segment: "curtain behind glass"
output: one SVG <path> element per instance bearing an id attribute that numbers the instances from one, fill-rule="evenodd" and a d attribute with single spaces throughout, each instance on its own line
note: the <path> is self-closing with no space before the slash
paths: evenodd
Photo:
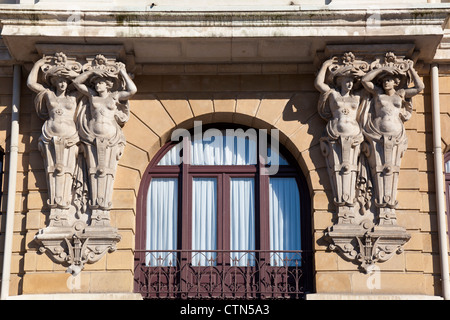
<path id="1" fill-rule="evenodd" d="M 235 136 L 221 136 L 217 137 L 213 136 L 203 140 L 196 140 L 192 142 L 191 163 L 193 165 L 255 165 L 257 162 L 257 147 L 256 140 Z"/>
<path id="2" fill-rule="evenodd" d="M 257 162 L 257 145 L 256 140 L 237 136 L 223 136 L 219 135 L 218 137 L 212 136 L 206 136 L 204 140 L 195 140 L 191 142 L 191 165 L 255 165 Z M 182 159 L 181 155 L 182 143 L 178 143 L 167 152 L 161 159 L 157 166 L 175 165 L 179 165 Z"/>
<path id="3" fill-rule="evenodd" d="M 450 173 L 450 161 L 447 161 L 445 164 L 445 171 L 446 173 Z"/>
<path id="4" fill-rule="evenodd" d="M 231 178 L 230 183 L 230 250 L 255 250 L 255 211 L 254 178 Z M 254 252 L 247 253 L 241 252 L 231 252 L 231 265 L 236 266 L 253 266 L 255 261 Z"/>
<path id="5" fill-rule="evenodd" d="M 192 250 L 217 250 L 217 180 L 214 178 L 193 178 L 192 195 Z M 193 252 L 192 257 L 192 266 L 199 266 L 216 265 L 216 252 Z"/>
<path id="6" fill-rule="evenodd" d="M 177 178 L 152 178 L 147 196 L 147 210 L 148 214 L 146 224 L 147 222 L 146 247 L 147 250 L 173 250 L 177 249 L 177 223 L 178 201 Z M 176 253 L 164 252 L 153 252 L 146 256 L 146 264 L 150 266 L 174 266 L 176 263 Z"/>
<path id="7" fill-rule="evenodd" d="M 301 250 L 300 229 L 300 207 L 299 190 L 295 178 L 270 178 L 269 187 L 269 197 L 270 209 L 269 213 L 270 225 L 270 250 Z M 296 253 L 272 253 L 271 260 L 271 265 L 282 266 L 288 265 L 295 266 L 296 260 L 299 266 L 301 263 L 300 258 L 300 254 Z"/>
<path id="8" fill-rule="evenodd" d="M 169 165 L 179 165 L 181 162 L 181 156 L 180 152 L 182 148 L 182 143 L 178 143 L 169 150 L 161 159 L 158 164 L 159 165 L 164 165 L 162 166 Z"/>

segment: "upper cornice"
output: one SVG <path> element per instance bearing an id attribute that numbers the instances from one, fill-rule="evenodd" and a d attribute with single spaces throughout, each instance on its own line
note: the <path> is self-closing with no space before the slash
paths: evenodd
<path id="1" fill-rule="evenodd" d="M 200 51 L 192 50 L 190 40 L 201 41 L 203 45 L 221 48 L 217 54 L 212 50 L 208 62 L 226 63 L 233 62 L 286 62 L 311 63 L 314 55 L 328 44 L 410 43 L 414 43 L 419 53 L 418 59 L 428 62 L 432 61 L 443 35 L 450 11 L 450 6 L 441 4 L 430 6 L 370 7 L 292 6 L 288 8 L 275 7 L 255 9 L 239 7 L 217 10 L 162 8 L 139 10 L 135 8 L 112 7 L 105 10 L 100 8 L 73 10 L 61 10 L 35 6 L 13 5 L 0 5 L 0 24 L 2 28 L 2 36 L 12 57 L 19 61 L 34 61 L 37 57 L 36 44 L 43 43 L 86 44 L 123 44 L 127 53 L 135 56 L 138 63 L 160 62 L 191 63 L 205 62 Z M 278 46 L 280 41 L 284 41 L 283 45 Z"/>

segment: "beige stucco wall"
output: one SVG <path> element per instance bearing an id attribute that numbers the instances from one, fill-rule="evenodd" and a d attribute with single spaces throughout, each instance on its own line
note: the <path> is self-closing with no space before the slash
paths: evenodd
<path id="1" fill-rule="evenodd" d="M 438 251 L 433 166 L 430 88 L 428 76 L 424 78 L 427 90 L 414 98 L 414 115 L 406 124 L 409 146 L 402 163 L 398 193 L 399 207 L 397 211 L 398 223 L 406 228 L 412 237 L 405 247 L 405 252 L 377 265 L 381 268 L 379 289 L 370 289 L 367 285 L 369 276 L 359 272 L 357 265 L 347 262 L 333 252 L 329 252 L 322 239 L 324 230 L 332 224 L 331 190 L 323 158 L 318 143 L 326 123 L 317 114 L 318 93 L 313 86 L 314 74 L 300 74 L 293 64 L 255 72 L 255 65 L 237 69 L 219 72 L 217 68 L 185 67 L 182 75 L 164 75 L 156 74 L 136 76 L 135 81 L 139 92 L 130 102 L 132 116 L 124 128 L 127 144 L 117 172 L 111 217 L 113 226 L 118 228 L 122 237 L 116 252 L 108 254 L 95 264 L 87 265 L 81 275 L 80 285 L 72 288 L 66 284 L 70 276 L 61 265 L 53 263 L 47 255 L 38 253 L 33 238 L 38 230 L 45 227 L 48 210 L 45 204 L 46 192 L 43 163 L 37 148 L 37 141 L 42 123 L 35 114 L 32 93 L 23 85 L 20 120 L 19 170 L 13 249 L 11 295 L 43 293 L 96 292 L 133 292 L 133 255 L 135 230 L 136 198 L 142 176 L 149 162 L 163 144 L 169 141 L 172 130 L 179 127 L 191 129 L 195 120 L 202 120 L 204 124 L 218 122 L 234 123 L 260 128 L 275 128 L 280 130 L 280 139 L 297 160 L 308 182 L 311 194 L 315 257 L 315 286 L 318 293 L 392 293 L 440 295 Z M 0 77 L 0 144 L 6 150 L 10 118 L 12 79 L 8 68 L 6 77 Z M 441 77 L 442 130 L 444 150 L 450 148 L 450 126 L 448 101 L 450 97 L 450 77 Z M 7 175 L 3 183 L 3 190 L 7 191 Z M 1 212 L 6 211 L 4 195 Z M 3 249 L 3 239 L 0 245 L 0 254 Z"/>

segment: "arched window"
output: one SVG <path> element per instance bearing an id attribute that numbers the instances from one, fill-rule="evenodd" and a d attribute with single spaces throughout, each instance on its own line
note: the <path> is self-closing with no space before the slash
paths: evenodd
<path id="1" fill-rule="evenodd" d="M 148 298 L 185 297 L 282 297 L 300 297 L 303 292 L 311 289 L 311 234 L 309 193 L 303 176 L 294 159 L 281 148 L 278 154 L 273 151 L 269 143 L 263 154 L 268 153 L 270 162 L 263 164 L 261 152 L 261 139 L 270 140 L 265 136 L 261 137 L 256 130 L 245 128 L 229 128 L 217 126 L 204 131 L 200 136 L 192 135 L 180 142 L 172 142 L 165 145 L 151 162 L 143 178 L 138 198 L 136 257 L 136 290 Z M 276 155 L 279 165 L 273 175 L 267 175 L 267 167 L 275 163 Z"/>

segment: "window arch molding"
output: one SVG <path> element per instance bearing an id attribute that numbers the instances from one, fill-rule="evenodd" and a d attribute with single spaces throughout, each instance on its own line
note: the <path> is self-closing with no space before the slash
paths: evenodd
<path id="1" fill-rule="evenodd" d="M 187 226 L 192 218 L 191 206 L 192 188 L 186 186 L 193 183 L 193 176 L 200 177 L 207 177 L 216 176 L 218 183 L 229 188 L 232 177 L 247 177 L 255 180 L 255 220 L 256 228 L 255 235 L 256 249 L 269 250 L 271 245 L 270 241 L 266 235 L 270 234 L 268 217 L 269 211 L 269 199 L 267 192 L 271 178 L 290 178 L 294 179 L 298 188 L 298 195 L 300 204 L 300 236 L 301 250 L 304 255 L 302 263 L 302 271 L 305 275 L 302 284 L 304 290 L 312 291 L 312 237 L 310 195 L 306 180 L 296 160 L 283 145 L 279 145 L 279 153 L 286 162 L 282 165 L 277 173 L 272 176 L 265 176 L 260 174 L 260 169 L 262 165 L 258 159 L 255 165 L 240 165 L 228 166 L 222 165 L 206 166 L 193 166 L 183 163 L 175 165 L 159 166 L 160 162 L 180 141 L 168 141 L 155 155 L 145 171 L 141 181 L 137 199 L 136 214 L 136 270 L 140 269 L 138 265 L 143 259 L 138 257 L 140 252 L 146 248 L 148 210 L 147 205 L 147 197 L 152 179 L 160 177 L 171 178 L 176 178 L 179 182 L 176 187 L 179 196 L 177 200 L 177 218 L 180 223 L 176 227 L 177 232 L 176 247 L 180 249 L 186 248 L 186 243 L 192 243 L 192 226 Z M 214 123 L 203 126 L 203 133 L 209 129 L 240 129 L 247 130 L 252 128 L 240 125 L 219 123 Z M 224 244 L 231 237 L 225 229 L 231 227 L 227 225 L 218 232 L 218 236 L 225 240 L 219 241 L 219 249 L 230 249 L 229 245 Z M 225 203 L 229 194 L 222 193 L 217 199 L 218 202 Z M 220 204 L 225 207 L 219 215 L 221 217 L 226 216 L 223 211 L 230 210 L 228 204 Z M 219 218 L 218 224 L 226 224 Z M 193 128 L 189 133 L 194 137 Z"/>

